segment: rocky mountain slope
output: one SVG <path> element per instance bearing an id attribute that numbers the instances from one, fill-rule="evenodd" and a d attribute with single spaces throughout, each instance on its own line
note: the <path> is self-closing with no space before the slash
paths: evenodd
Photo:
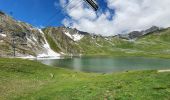
<path id="1" fill-rule="evenodd" d="M 170 33 L 170 29 L 169 28 L 165 29 L 159 28 L 155 26 L 152 27 L 144 31 L 138 32 L 132 32 L 128 34 L 125 34 L 129 37 L 125 38 L 119 35 L 115 36 L 105 37 L 94 35 L 79 31 L 75 29 L 65 28 L 67 27 L 51 28 L 53 27 L 43 29 L 44 32 L 47 39 L 47 40 L 52 48 L 57 52 L 61 52 L 65 54 L 76 55 L 84 54 L 85 55 L 107 55 L 111 56 L 122 55 L 122 56 L 126 55 L 130 56 L 131 55 L 139 56 L 140 55 L 162 55 L 160 54 L 165 55 L 170 52 L 169 51 L 169 42 L 164 40 L 164 38 L 169 38 Z M 151 38 L 150 37 L 156 37 L 154 38 L 149 39 Z M 168 52 L 163 52 L 164 50 Z"/>
<path id="2" fill-rule="evenodd" d="M 49 27 L 42 29 L 38 29 L 28 24 L 21 22 L 15 20 L 1 12 L 0 15 L 0 56 L 12 56 L 13 52 L 12 44 L 13 42 L 11 41 L 15 40 L 15 43 L 17 56 L 27 56 L 29 55 L 41 57 L 57 56 L 64 55 L 76 56 L 85 55 L 96 55 L 119 56 L 151 56 L 168 57 L 169 59 L 170 49 L 170 28 L 165 29 L 154 26 L 146 30 L 142 31 L 135 31 L 127 34 L 107 37 L 91 34 L 77 30 L 78 29 L 73 29 L 65 27 Z"/>
<path id="3" fill-rule="evenodd" d="M 162 28 L 160 28 L 156 26 L 152 26 L 152 27 L 146 30 L 140 31 L 134 31 L 127 34 L 118 34 L 119 39 L 120 38 L 127 39 L 131 40 L 129 39 L 135 39 L 145 35 L 147 35 L 154 32 L 159 32 L 159 31 L 164 29 Z"/>
<path id="4" fill-rule="evenodd" d="M 60 27 L 56 28 L 50 27 L 51 28 L 47 28 L 43 29 L 44 32 L 47 40 L 53 50 L 62 54 L 75 55 L 79 55 L 81 52 L 81 48 L 78 43 L 79 43 L 80 40 L 84 38 L 85 35 L 89 35 L 88 33 L 77 31 L 79 30 L 64 27 Z"/>
<path id="5" fill-rule="evenodd" d="M 40 31 L 42 30 L 37 29 L 26 23 L 14 20 L 14 19 L 2 12 L 0 12 L 0 57 L 6 56 L 10 56 L 9 57 L 14 55 L 13 49 L 15 48 L 16 54 L 18 56 L 31 56 L 29 55 L 36 56 L 41 56 L 42 54 L 45 55 L 45 54 L 48 55 L 49 49 L 47 44 L 45 40 L 45 38 L 43 32 Z"/>

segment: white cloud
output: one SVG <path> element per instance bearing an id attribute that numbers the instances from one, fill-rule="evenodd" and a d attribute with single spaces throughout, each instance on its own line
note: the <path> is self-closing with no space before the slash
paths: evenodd
<path id="1" fill-rule="evenodd" d="M 62 23 L 66 26 L 76 28 L 82 31 L 84 31 L 97 34 L 106 35 L 114 35 L 119 34 L 124 32 L 128 32 L 136 30 L 141 30 L 146 29 L 154 25 L 162 27 L 166 27 L 170 26 L 170 0 L 161 0 L 163 1 L 157 0 L 106 0 L 107 4 L 106 12 L 103 12 L 99 11 L 96 13 L 90 8 L 86 6 L 83 2 L 83 0 L 60 0 L 60 4 L 61 4 L 63 8 L 68 2 L 71 2 L 66 11 L 64 11 L 68 14 L 69 18 L 65 18 Z M 108 10 L 115 10 L 115 14 L 113 14 Z"/>
<path id="2" fill-rule="evenodd" d="M 59 0 L 61 6 L 63 7 L 67 4 L 67 0 Z M 57 1 L 56 0 L 56 2 L 57 2 Z"/>

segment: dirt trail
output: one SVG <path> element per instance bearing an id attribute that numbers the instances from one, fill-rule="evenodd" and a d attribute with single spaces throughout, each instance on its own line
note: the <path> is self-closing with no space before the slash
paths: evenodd
<path id="1" fill-rule="evenodd" d="M 166 72 L 170 72 L 170 69 L 166 69 L 168 70 L 158 70 L 158 73 Z"/>

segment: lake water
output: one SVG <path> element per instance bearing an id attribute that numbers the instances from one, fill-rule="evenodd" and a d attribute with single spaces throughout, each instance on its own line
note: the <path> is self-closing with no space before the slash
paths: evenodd
<path id="1" fill-rule="evenodd" d="M 74 57 L 76 58 L 72 58 L 56 59 L 50 59 L 38 60 L 41 62 L 48 65 L 54 66 L 71 69 L 76 71 L 89 72 L 105 73 L 116 72 L 128 71 L 135 70 L 148 70 L 165 69 L 170 69 L 170 59 L 153 58 L 149 58 L 131 57 L 117 57 L 113 58 L 109 57 L 80 57 L 82 58 Z"/>

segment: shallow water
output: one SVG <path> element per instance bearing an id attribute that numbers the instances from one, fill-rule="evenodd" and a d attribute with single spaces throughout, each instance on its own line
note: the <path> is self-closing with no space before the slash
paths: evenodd
<path id="1" fill-rule="evenodd" d="M 112 72 L 120 72 L 124 71 L 139 70 L 149 70 L 166 69 L 170 69 L 170 59 L 153 58 L 149 58 L 131 57 L 117 57 L 113 58 L 109 57 L 85 57 L 77 58 L 79 57 L 75 57 L 73 58 L 55 59 L 46 59 L 38 60 L 41 62 L 45 64 L 59 67 L 71 69 L 76 71 L 89 72 L 107 73 Z"/>

